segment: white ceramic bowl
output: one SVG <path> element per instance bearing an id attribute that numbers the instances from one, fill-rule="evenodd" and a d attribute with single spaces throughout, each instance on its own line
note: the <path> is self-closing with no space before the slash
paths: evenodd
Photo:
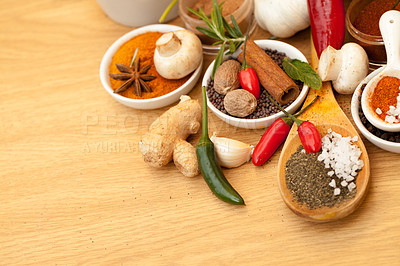
<path id="1" fill-rule="evenodd" d="M 155 24 L 146 26 L 130 31 L 121 37 L 110 46 L 103 57 L 100 67 L 100 75 L 101 83 L 109 94 L 117 101 L 127 106 L 138 109 L 154 109 L 164 107 L 177 101 L 181 95 L 188 94 L 195 85 L 199 78 L 201 73 L 203 63 L 193 72 L 191 77 L 180 87 L 169 93 L 155 98 L 145 99 L 134 99 L 128 98 L 114 92 L 110 84 L 109 69 L 113 56 L 122 44 L 123 44 L 135 36 L 148 32 L 167 32 L 184 29 L 181 27 L 164 24 Z"/>
<path id="2" fill-rule="evenodd" d="M 361 93 L 362 93 L 361 88 L 362 85 L 367 83 L 374 77 L 380 73 L 383 69 L 383 66 L 371 73 L 359 84 L 354 93 L 352 97 L 351 104 L 351 113 L 354 121 L 357 127 L 365 138 L 375 145 L 385 150 L 396 153 L 400 153 L 400 143 L 397 143 L 384 140 L 374 135 L 370 132 L 367 129 L 362 123 L 359 116 L 360 101 Z"/>
<path id="3" fill-rule="evenodd" d="M 171 0 L 97 0 L 98 4 L 109 17 L 116 22 L 128 26 L 137 27 L 155 23 L 157 23 L 166 8 L 170 4 Z M 165 22 L 166 22 L 178 16 L 178 8 L 176 4 L 169 13 L 166 18 Z"/>
<path id="4" fill-rule="evenodd" d="M 273 123 L 276 119 L 284 116 L 283 112 L 279 112 L 273 115 L 267 117 L 255 119 L 246 119 L 234 117 L 229 115 L 225 114 L 219 110 L 211 103 L 207 96 L 207 104 L 214 114 L 227 123 L 237 127 L 254 129 L 259 128 L 263 128 L 267 127 Z M 298 59 L 302 61 L 307 62 L 306 57 L 296 48 L 286 43 L 280 41 L 272 40 L 259 40 L 255 41 L 258 46 L 264 49 L 268 48 L 271 49 L 276 50 L 279 52 L 284 52 L 289 58 L 294 59 Z M 297 98 L 290 106 L 285 109 L 288 112 L 292 114 L 301 106 L 305 99 L 307 95 L 308 91 L 308 86 L 304 85 L 301 92 Z M 213 66 L 215 61 L 213 61 L 207 69 L 203 78 L 202 85 L 206 87 L 211 76 Z M 231 56 L 235 58 L 240 54 L 241 50 L 239 49 Z"/>

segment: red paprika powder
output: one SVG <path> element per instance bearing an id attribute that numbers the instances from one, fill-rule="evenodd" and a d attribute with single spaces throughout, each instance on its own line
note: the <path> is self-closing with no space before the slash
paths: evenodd
<path id="1" fill-rule="evenodd" d="M 371 105 L 374 111 L 378 108 L 383 112 L 377 115 L 384 121 L 390 106 L 396 106 L 397 102 L 397 98 L 400 92 L 400 79 L 395 77 L 385 76 L 378 83 L 374 90 L 373 94 L 371 98 Z"/>
<path id="2" fill-rule="evenodd" d="M 348 18 L 350 23 L 347 28 L 351 36 L 352 41 L 356 42 L 362 46 L 368 55 L 369 61 L 375 63 L 382 64 L 386 64 L 386 53 L 379 27 L 379 21 L 382 14 L 391 9 L 400 10 L 400 5 L 395 6 L 398 0 L 353 0 L 348 9 L 349 14 Z"/>
<path id="3" fill-rule="evenodd" d="M 396 3 L 396 0 L 375 0 L 366 5 L 360 12 L 356 17 L 353 23 L 354 27 L 360 31 L 366 34 L 376 36 L 381 36 L 379 25 L 379 21 L 382 14 L 389 10 L 391 10 Z M 396 5 L 395 10 L 400 10 L 400 5 Z"/>

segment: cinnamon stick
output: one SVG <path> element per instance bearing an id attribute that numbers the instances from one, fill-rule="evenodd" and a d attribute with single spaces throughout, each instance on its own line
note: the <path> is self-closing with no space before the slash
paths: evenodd
<path id="1" fill-rule="evenodd" d="M 261 48 L 253 41 L 248 40 L 246 51 L 246 60 L 247 64 L 253 68 L 256 72 L 258 77 L 261 84 L 274 98 L 279 104 L 284 105 L 297 98 L 299 94 L 299 88 L 294 82 L 265 52 L 262 48 Z M 243 63 L 243 52 L 238 57 L 239 62 Z"/>

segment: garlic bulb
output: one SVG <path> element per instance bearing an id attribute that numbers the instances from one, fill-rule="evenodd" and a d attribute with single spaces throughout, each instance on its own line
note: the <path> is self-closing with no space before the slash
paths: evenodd
<path id="1" fill-rule="evenodd" d="M 282 38 L 287 38 L 292 36 L 299 31 L 307 28 L 310 24 L 307 4 L 307 0 L 255 0 L 255 17 L 260 27 L 268 31 L 274 36 Z"/>
<path id="2" fill-rule="evenodd" d="M 251 158 L 254 147 L 251 145 L 246 144 L 240 141 L 222 137 L 216 137 L 215 134 L 211 137 L 211 140 L 214 144 L 217 158 L 221 166 L 228 168 L 232 168 L 237 167 L 249 161 Z"/>

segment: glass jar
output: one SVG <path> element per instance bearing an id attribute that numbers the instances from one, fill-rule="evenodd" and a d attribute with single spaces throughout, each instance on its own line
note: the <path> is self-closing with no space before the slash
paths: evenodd
<path id="1" fill-rule="evenodd" d="M 351 41 L 357 43 L 363 47 L 366 52 L 368 56 L 371 68 L 375 69 L 386 64 L 386 53 L 382 36 L 381 35 L 377 36 L 371 35 L 366 34 L 357 29 L 353 24 L 354 21 L 357 16 L 367 5 L 374 0 L 353 0 L 349 6 L 347 10 L 346 17 L 346 26 L 348 33 L 349 31 Z"/>
<path id="2" fill-rule="evenodd" d="M 191 14 L 187 7 L 192 8 L 198 0 L 179 0 L 179 14 L 181 18 L 184 23 L 186 28 L 192 31 L 199 37 L 202 42 L 203 46 L 203 52 L 207 54 L 217 54 L 219 50 L 221 45 L 212 45 L 216 40 L 207 36 L 196 29 L 197 26 L 208 28 L 204 21 L 199 18 L 196 18 L 190 15 Z M 230 14 L 229 14 L 224 17 L 229 24 L 231 23 L 230 15 L 233 15 L 239 26 L 243 34 L 245 34 L 249 25 L 250 18 L 254 8 L 253 0 L 244 0 L 240 7 L 238 8 Z M 250 24 L 250 35 L 256 27 L 256 22 L 254 18 L 251 26 Z M 225 1 L 223 6 L 230 2 L 229 1 Z"/>

